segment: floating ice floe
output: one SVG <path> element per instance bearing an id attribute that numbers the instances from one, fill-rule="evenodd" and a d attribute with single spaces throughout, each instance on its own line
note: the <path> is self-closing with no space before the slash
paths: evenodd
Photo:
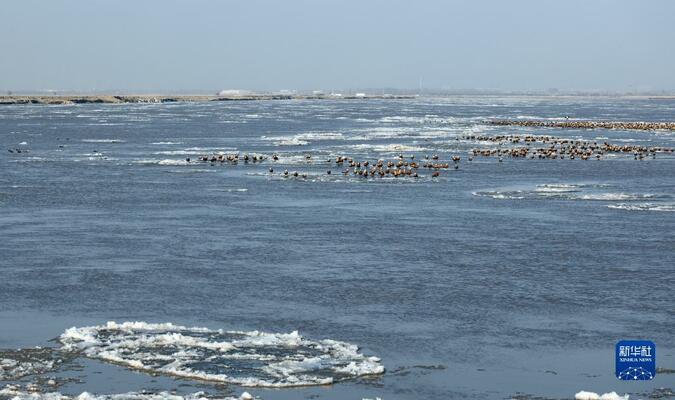
<path id="1" fill-rule="evenodd" d="M 27 348 L 29 349 L 9 350 L 0 351 L 0 380 L 15 380 L 27 376 L 41 374 L 53 370 L 63 362 L 63 355 L 51 348 Z"/>
<path id="2" fill-rule="evenodd" d="M 575 400 L 628 400 L 630 395 L 626 394 L 622 396 L 615 392 L 605 393 L 601 395 L 594 392 L 581 391 L 575 394 Z"/>
<path id="3" fill-rule="evenodd" d="M 129 322 L 121 323 L 109 322 L 105 325 L 67 329 L 59 338 L 63 351 L 77 351 L 88 357 L 123 365 L 144 371 L 182 377 L 235 384 L 245 386 L 281 387 L 329 384 L 352 378 L 383 373 L 384 369 L 379 358 L 366 356 L 360 353 L 357 345 L 329 339 L 313 341 L 303 337 L 296 331 L 289 333 L 277 333 L 228 331 L 179 326 L 170 323 L 158 324 L 142 322 Z"/>

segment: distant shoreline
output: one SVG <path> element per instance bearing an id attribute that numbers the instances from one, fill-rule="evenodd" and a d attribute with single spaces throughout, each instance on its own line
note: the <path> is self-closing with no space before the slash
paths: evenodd
<path id="1" fill-rule="evenodd" d="M 675 96 L 671 95 L 580 95 L 560 94 L 555 95 L 527 94 L 426 94 L 421 95 L 399 94 L 370 95 L 366 94 L 333 95 L 325 94 L 242 94 L 208 95 L 201 94 L 187 95 L 183 94 L 171 95 L 164 94 L 116 95 L 71 94 L 65 95 L 33 94 L 35 95 L 0 95 L 0 105 L 61 105 L 84 104 L 150 104 L 196 102 L 233 101 L 303 100 L 360 100 L 383 99 L 406 99 L 442 97 L 523 97 L 545 99 L 568 98 L 598 98 L 609 97 L 642 100 L 675 100 Z"/>
<path id="2" fill-rule="evenodd" d="M 249 94 L 243 95 L 127 95 L 11 95 L 0 96 L 0 105 L 19 105 L 28 104 L 57 105 L 80 104 L 115 104 L 138 103 L 166 103 L 189 102 L 236 101 L 284 100 L 340 100 L 345 99 L 349 100 L 356 99 L 362 100 L 375 99 L 411 99 L 417 97 L 413 95 L 345 95 L 341 96 L 323 95 Z"/>

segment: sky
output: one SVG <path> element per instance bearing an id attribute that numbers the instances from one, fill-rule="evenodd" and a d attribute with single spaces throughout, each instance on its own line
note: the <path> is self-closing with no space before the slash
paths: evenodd
<path id="1" fill-rule="evenodd" d="M 240 0 L 0 0 L 0 92 L 49 90 L 68 91 L 185 92 L 215 92 L 222 89 L 277 90 L 346 90 L 360 88 L 435 89 L 534 90 L 675 91 L 675 0 L 510 0 Z"/>

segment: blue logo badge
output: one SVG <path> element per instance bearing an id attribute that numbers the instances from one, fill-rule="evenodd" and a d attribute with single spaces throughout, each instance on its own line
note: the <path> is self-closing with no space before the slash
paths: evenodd
<path id="1" fill-rule="evenodd" d="M 656 361 L 655 363 L 656 351 L 653 341 L 641 340 L 623 340 L 616 343 L 615 354 L 615 373 L 618 379 L 623 380 L 650 380 L 654 379 L 656 372 Z"/>

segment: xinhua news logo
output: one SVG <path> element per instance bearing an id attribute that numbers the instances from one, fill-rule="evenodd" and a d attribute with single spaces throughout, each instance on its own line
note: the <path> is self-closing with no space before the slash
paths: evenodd
<path id="1" fill-rule="evenodd" d="M 656 374 L 656 349 L 653 341 L 643 340 L 623 340 L 616 343 L 615 354 L 615 373 L 618 379 L 630 381 L 645 380 L 653 380 Z"/>

